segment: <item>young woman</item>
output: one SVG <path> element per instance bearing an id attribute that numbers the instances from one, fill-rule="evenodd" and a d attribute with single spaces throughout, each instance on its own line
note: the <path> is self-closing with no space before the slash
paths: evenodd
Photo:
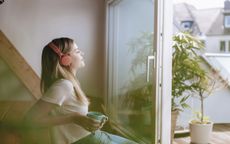
<path id="1" fill-rule="evenodd" d="M 100 130 L 104 124 L 104 123 L 91 118 L 87 117 L 89 101 L 80 87 L 79 83 L 76 77 L 76 72 L 85 65 L 83 57 L 83 53 L 81 52 L 76 44 L 72 39 L 68 38 L 58 38 L 53 40 L 48 44 L 44 48 L 42 54 L 42 62 L 41 85 L 41 90 L 43 94 L 42 98 L 32 107 L 25 117 L 25 122 L 30 125 L 34 127 L 51 127 L 52 131 L 52 139 L 54 144 L 136 144 L 136 143 L 127 139 L 101 131 Z"/>

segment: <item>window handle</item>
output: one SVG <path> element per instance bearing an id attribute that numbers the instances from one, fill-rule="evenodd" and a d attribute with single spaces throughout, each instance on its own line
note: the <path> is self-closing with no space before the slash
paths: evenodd
<path id="1" fill-rule="evenodd" d="M 147 64 L 146 69 L 147 67 L 146 74 L 147 72 L 146 77 L 146 81 L 149 82 L 150 74 L 150 61 L 153 60 L 153 62 L 155 60 L 155 56 L 153 55 L 149 55 L 151 56 L 147 56 Z M 154 66 L 153 66 L 155 69 L 155 62 L 154 62 Z"/>

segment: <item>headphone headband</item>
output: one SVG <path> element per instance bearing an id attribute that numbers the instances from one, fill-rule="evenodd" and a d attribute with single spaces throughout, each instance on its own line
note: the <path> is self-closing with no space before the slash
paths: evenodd
<path id="1" fill-rule="evenodd" d="M 71 64 L 72 60 L 72 59 L 69 55 L 65 54 L 62 53 L 60 49 L 61 48 L 59 48 L 52 42 L 51 41 L 48 45 L 59 57 L 60 64 L 64 66 L 69 66 Z"/>
<path id="2" fill-rule="evenodd" d="M 59 57 L 62 57 L 63 55 L 63 54 L 59 48 L 52 42 L 48 44 L 50 48 L 52 48 L 54 52 L 58 54 Z"/>

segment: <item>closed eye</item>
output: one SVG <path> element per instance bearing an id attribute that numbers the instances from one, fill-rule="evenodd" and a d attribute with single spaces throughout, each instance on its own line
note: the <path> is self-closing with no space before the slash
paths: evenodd
<path id="1" fill-rule="evenodd" d="M 78 49 L 74 49 L 74 52 L 78 53 L 82 52 Z"/>

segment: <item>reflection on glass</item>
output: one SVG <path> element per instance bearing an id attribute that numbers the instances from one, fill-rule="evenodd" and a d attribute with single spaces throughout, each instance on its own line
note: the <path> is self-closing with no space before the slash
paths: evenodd
<path id="1" fill-rule="evenodd" d="M 121 89 L 121 94 L 118 96 L 121 101 L 119 108 L 119 115 L 118 119 L 125 125 L 130 126 L 134 131 L 138 132 L 146 137 L 150 137 L 151 132 L 149 128 L 151 125 L 151 119 L 152 101 L 151 103 L 152 97 L 152 70 L 148 69 L 148 65 L 152 67 L 152 62 L 149 61 L 152 59 L 148 59 L 149 55 L 153 55 L 153 50 L 152 46 L 153 42 L 153 37 L 152 33 L 143 33 L 141 36 L 130 43 L 129 48 L 130 55 L 134 55 L 131 61 L 128 73 L 127 72 L 128 78 Z M 149 78 L 146 77 L 149 76 Z"/>
<path id="2" fill-rule="evenodd" d="M 110 73 L 113 77 L 109 84 L 113 86 L 111 95 L 109 96 L 112 100 L 111 104 L 112 104 L 111 108 L 113 111 L 113 119 L 115 119 L 115 123 L 125 131 L 126 131 L 137 139 L 151 139 L 152 134 L 151 125 L 152 119 L 151 115 L 152 111 L 152 102 L 153 96 L 152 92 L 153 82 L 153 64 L 154 60 L 153 51 L 153 38 L 154 16 L 154 6 L 153 0 L 120 0 L 113 4 L 110 9 L 110 36 L 112 32 L 109 42 L 113 41 L 114 45 L 110 47 L 110 52 L 114 52 L 109 56 L 114 58 L 109 63 L 112 67 L 112 72 Z"/>

